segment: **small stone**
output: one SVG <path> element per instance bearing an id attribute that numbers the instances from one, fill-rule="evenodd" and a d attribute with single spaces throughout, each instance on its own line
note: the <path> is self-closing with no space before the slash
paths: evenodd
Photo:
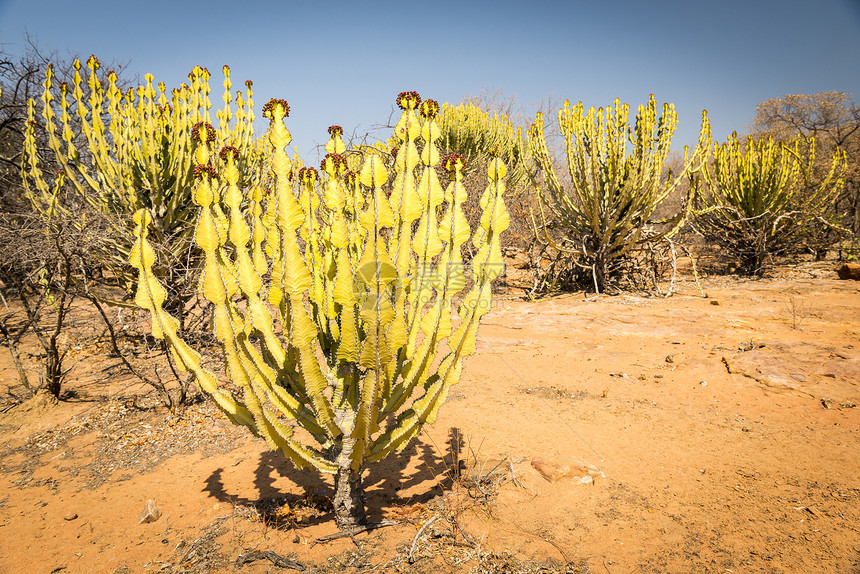
<path id="1" fill-rule="evenodd" d="M 595 477 L 605 478 L 604 473 L 594 466 L 589 464 L 578 461 L 572 461 L 571 464 L 560 464 L 536 458 L 531 461 L 531 466 L 544 478 L 550 482 L 555 482 L 560 479 L 565 478 L 572 478 L 576 481 L 583 484 L 593 483 Z"/>
<path id="2" fill-rule="evenodd" d="M 570 466 L 550 462 L 539 459 L 532 459 L 531 465 L 542 477 L 551 482 L 555 482 L 564 476 L 570 470 Z"/>
<path id="3" fill-rule="evenodd" d="M 705 380 L 701 381 L 700 382 L 699 384 L 703 387 L 707 386 L 707 381 L 703 381 Z"/>
<path id="4" fill-rule="evenodd" d="M 145 502 L 144 508 L 139 517 L 138 524 L 151 523 L 156 521 L 161 517 L 161 512 L 156 505 L 154 499 L 150 499 Z"/>
<path id="5" fill-rule="evenodd" d="M 64 520 L 68 521 L 72 521 L 78 518 L 78 514 L 76 513 L 70 513 L 64 516 Z"/>
<path id="6" fill-rule="evenodd" d="M 665 362 L 668 363 L 674 363 L 674 356 L 670 354 L 665 357 Z"/>
<path id="7" fill-rule="evenodd" d="M 710 304 L 714 306 L 719 306 L 720 304 L 720 302 L 716 300 L 712 300 L 711 299 Z"/>

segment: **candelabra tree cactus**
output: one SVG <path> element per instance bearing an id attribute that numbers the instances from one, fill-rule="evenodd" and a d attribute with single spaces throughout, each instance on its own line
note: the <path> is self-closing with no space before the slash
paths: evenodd
<path id="1" fill-rule="evenodd" d="M 479 202 L 486 166 L 496 157 L 502 159 L 508 167 L 507 181 L 508 193 L 506 204 L 512 215 L 511 225 L 506 234 L 505 245 L 528 249 L 535 243 L 535 237 L 530 222 L 530 211 L 533 203 L 533 194 L 528 193 L 531 181 L 535 175 L 535 163 L 522 129 L 516 126 L 507 115 L 498 111 L 486 110 L 473 103 L 454 105 L 444 103 L 440 111 L 442 135 L 439 147 L 449 153 L 460 153 L 471 167 L 464 175 L 469 197 L 464 209 L 470 224 L 476 224 L 480 216 Z"/>
<path id="2" fill-rule="evenodd" d="M 172 285 L 176 285 L 179 262 L 188 251 L 192 240 L 191 224 L 195 213 L 191 200 L 195 147 L 190 128 L 201 121 L 212 122 L 208 69 L 197 67 L 189 74 L 189 83 L 168 93 L 163 82 L 155 85 L 152 75 L 146 75 L 144 84 L 124 92 L 119 89 L 115 72 L 100 78 L 100 63 L 94 55 L 86 61 L 86 68 L 76 59 L 72 84 L 56 83 L 52 66 L 47 67 L 41 102 L 29 101 L 22 174 L 27 194 L 36 210 L 46 219 L 61 217 L 82 224 L 81 204 L 89 207 L 91 216 L 85 223 L 90 225 L 93 216 L 103 215 L 109 232 L 93 248 L 94 263 L 107 268 L 129 289 L 134 276 L 126 267 L 133 239 L 126 223 L 135 211 L 146 207 L 155 221 L 154 234 L 160 247 L 170 245 L 171 260 L 163 270 Z M 216 110 L 217 126 L 214 136 L 216 146 L 232 145 L 240 152 L 237 167 L 244 186 L 260 185 L 266 148 L 253 137 L 253 94 L 251 81 L 246 82 L 246 93 L 236 92 L 234 112 L 230 68 L 224 65 L 224 108 Z M 44 174 L 37 144 L 36 129 L 40 122 L 47 133 L 48 148 L 60 170 L 57 174 Z"/>
<path id="3" fill-rule="evenodd" d="M 246 426 L 299 467 L 311 466 L 335 477 L 335 518 L 340 529 L 353 529 L 367 523 L 361 479 L 364 467 L 407 445 L 425 423 L 432 423 L 450 388 L 460 377 L 464 358 L 475 352 L 478 323 L 491 305 L 491 281 L 503 272 L 499 235 L 510 224 L 503 200 L 505 165 L 500 159 L 490 163 L 480 224 L 472 234 L 463 213 L 462 159 L 457 156 L 439 157 L 438 104 L 411 91 L 397 96 L 403 113 L 394 131 L 400 142 L 391 178 L 380 154 L 369 150 L 359 171 L 346 172 L 342 131 L 333 126 L 320 172 L 306 166 L 291 175 L 294 165 L 284 150 L 291 138 L 284 122 L 290 108 L 284 100 L 271 100 L 263 109 L 270 122 L 273 186 L 268 194 L 240 188 L 235 149 L 221 148 L 219 164 L 210 163 L 212 143 L 202 126 L 197 132 L 194 201 L 198 208 L 195 241 L 206 257 L 198 291 L 214 308 L 213 330 L 223 349 L 227 377 L 242 393 L 231 393 L 201 362 L 200 356 L 177 333 L 177 320 L 161 308 L 166 293 L 151 270 L 156 257 L 148 242 L 149 211 L 141 209 L 135 215 L 137 238 L 130 263 L 139 270 L 136 304 L 151 311 L 153 336 L 166 339 L 180 366 L 193 372 L 199 385 L 234 423 Z M 467 267 L 460 249 L 470 238 L 478 249 Z M 447 189 L 443 189 L 435 171 L 440 162 L 451 175 Z M 300 441 L 295 429 L 303 428 L 314 441 Z"/>
<path id="4" fill-rule="evenodd" d="M 714 144 L 713 163 L 691 177 L 692 189 L 697 189 L 694 225 L 701 234 L 718 245 L 725 256 L 735 259 L 741 273 L 760 276 L 769 258 L 789 252 L 797 245 L 806 225 L 813 222 L 836 226 L 835 222 L 827 220 L 826 216 L 844 186 L 843 174 L 846 167 L 846 155 L 837 148 L 831 159 L 829 169 L 816 185 L 810 184 L 810 176 L 815 165 L 815 139 L 811 138 L 803 143 L 809 152 L 802 153 L 799 139 L 786 143 L 775 143 L 772 137 L 756 139 L 749 135 L 745 142 L 734 133 L 722 144 Z"/>
<path id="5" fill-rule="evenodd" d="M 497 112 L 488 112 L 473 103 L 454 105 L 446 103 L 441 106 L 440 117 L 440 126 L 442 130 L 441 147 L 461 154 L 468 163 L 482 165 L 496 157 L 501 158 L 508 167 L 508 187 L 519 188 L 527 184 L 533 164 L 529 147 L 521 128 L 516 127 L 505 114 Z"/>
<path id="6" fill-rule="evenodd" d="M 597 291 L 602 291 L 634 248 L 673 235 L 685 221 L 692 203 L 689 195 L 678 212 L 658 221 L 651 220 L 654 212 L 690 173 L 701 168 L 707 157 L 710 141 L 710 127 L 706 111 L 703 112 L 698 144 L 692 152 L 685 147 L 682 173 L 664 175 L 663 168 L 670 151 L 671 139 L 677 126 L 677 115 L 672 104 L 663 104 L 660 117 L 655 99 L 652 94 L 647 104 L 638 106 L 634 128 L 629 127 L 629 105 L 615 100 L 614 105 L 585 112 L 582 103 L 572 106 L 568 100 L 559 112 L 559 125 L 564 138 L 570 182 L 566 187 L 558 177 L 545 141 L 543 116 L 538 112 L 535 123 L 527 131 L 532 153 L 543 174 L 544 185 L 538 186 L 540 234 L 554 249 L 570 256 L 575 265 L 590 270 Z M 560 228 L 562 235 L 559 239 L 549 232 L 550 228 Z"/>

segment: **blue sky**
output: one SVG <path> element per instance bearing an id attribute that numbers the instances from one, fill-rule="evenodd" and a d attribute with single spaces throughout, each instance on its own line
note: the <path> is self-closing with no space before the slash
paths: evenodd
<path id="1" fill-rule="evenodd" d="M 285 97 L 292 107 L 288 125 L 301 154 L 311 161 L 317 154 L 315 146 L 327 141 L 326 126 L 340 123 L 348 132 L 386 138 L 388 133 L 372 129 L 389 121 L 397 92 L 414 89 L 423 96 L 453 103 L 486 89 L 515 97 L 530 116 L 544 99 L 583 101 L 586 106 L 605 106 L 617 98 L 636 106 L 654 93 L 659 101 L 673 102 L 680 117 L 674 144 L 695 143 L 702 108 L 708 109 L 716 140 L 748 127 L 757 103 L 787 94 L 843 91 L 860 101 L 860 0 L 724 0 L 717 2 L 671 0 L 561 1 L 420 1 L 328 2 L 283 0 L 279 2 L 154 0 L 133 3 L 93 0 L 0 0 L 0 42 L 5 53 L 18 54 L 24 49 L 26 31 L 46 50 L 57 50 L 61 56 L 95 54 L 102 60 L 126 61 L 131 74 L 151 73 L 172 88 L 183 81 L 194 64 L 209 67 L 218 83 L 222 64 L 230 64 L 235 87 L 253 79 L 257 112 L 270 97 Z"/>

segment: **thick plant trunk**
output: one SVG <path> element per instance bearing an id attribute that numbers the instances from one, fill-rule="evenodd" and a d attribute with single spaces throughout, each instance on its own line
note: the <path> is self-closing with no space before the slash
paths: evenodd
<path id="1" fill-rule="evenodd" d="M 354 438 L 343 438 L 335 460 L 339 470 L 335 475 L 335 491 L 333 502 L 336 525 L 342 531 L 348 531 L 367 524 L 364 493 L 361 481 L 362 467 L 356 471 L 352 467 L 352 456 L 356 441 Z M 352 427 L 352 420 L 344 420 L 355 415 L 351 413 L 342 413 L 338 421 L 346 427 Z"/>
<path id="2" fill-rule="evenodd" d="M 605 253 L 600 252 L 596 254 L 593 266 L 593 279 L 595 291 L 598 295 L 604 292 L 607 280 L 608 270 L 608 258 Z"/>
<path id="3" fill-rule="evenodd" d="M 340 468 L 335 476 L 335 494 L 333 500 L 335 520 L 338 528 L 343 531 L 352 530 L 367 523 L 367 517 L 365 507 L 365 498 L 361 481 L 361 473 L 354 471 L 348 467 Z"/>

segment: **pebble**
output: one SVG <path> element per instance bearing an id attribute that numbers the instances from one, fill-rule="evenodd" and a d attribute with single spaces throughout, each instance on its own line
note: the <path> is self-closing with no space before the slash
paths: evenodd
<path id="1" fill-rule="evenodd" d="M 150 499 L 145 502 L 144 508 L 139 517 L 138 524 L 150 523 L 158 520 L 161 516 L 161 512 L 156 505 L 154 499 Z"/>

